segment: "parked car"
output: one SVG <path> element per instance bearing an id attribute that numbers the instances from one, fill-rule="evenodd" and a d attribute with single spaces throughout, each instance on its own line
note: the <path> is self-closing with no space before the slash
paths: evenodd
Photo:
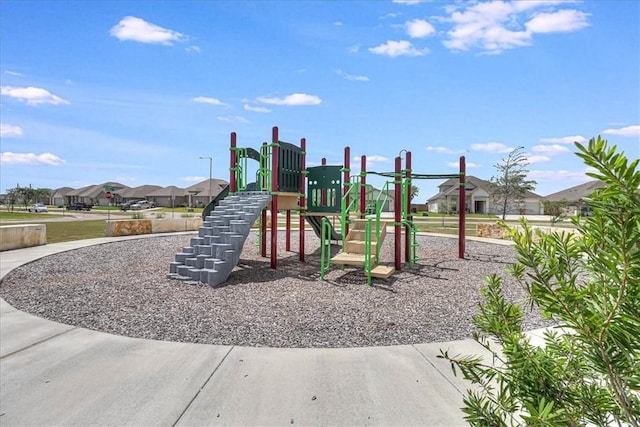
<path id="1" fill-rule="evenodd" d="M 131 209 L 134 210 L 140 210 L 144 209 L 155 208 L 155 203 L 150 201 L 144 200 L 143 200 L 131 205 Z"/>
<path id="2" fill-rule="evenodd" d="M 48 207 L 45 205 L 41 203 L 37 203 L 27 208 L 28 212 L 34 212 L 38 213 L 43 212 L 48 212 Z"/>
<path id="3" fill-rule="evenodd" d="M 86 203 L 82 202 L 74 202 L 67 206 L 67 210 L 76 210 L 80 211 L 83 210 L 87 211 L 91 210 L 92 206 Z"/>
<path id="4" fill-rule="evenodd" d="M 131 209 L 132 205 L 139 203 L 142 200 L 131 200 L 120 204 L 120 209 L 124 211 Z"/>

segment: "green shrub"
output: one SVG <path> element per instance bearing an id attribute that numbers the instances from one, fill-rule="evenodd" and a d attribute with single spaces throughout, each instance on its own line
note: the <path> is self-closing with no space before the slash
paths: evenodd
<path id="1" fill-rule="evenodd" d="M 593 216 L 573 221 L 578 233 L 557 232 L 549 234 L 534 232 L 525 220 L 521 222 L 522 230 L 507 227 L 515 243 L 518 263 L 507 270 L 526 290 L 532 306 L 539 308 L 546 317 L 555 321 L 562 331 L 551 330 L 544 334 L 544 346 L 533 346 L 522 329 L 523 308 L 506 301 L 502 292 L 500 277 L 490 275 L 481 291 L 484 298 L 474 322 L 479 331 L 474 338 L 494 355 L 494 360 L 487 364 L 477 356 L 450 357 L 447 351 L 441 350 L 441 357 L 450 361 L 454 373 L 459 369 L 465 378 L 476 385 L 464 399 L 466 419 L 471 425 L 562 425 L 577 426 L 640 425 L 640 208 L 638 160 L 630 161 L 599 137 L 590 140 L 587 147 L 577 143 L 578 154 L 595 172 L 588 175 L 605 182 L 606 186 L 597 190 L 589 200 Z"/>

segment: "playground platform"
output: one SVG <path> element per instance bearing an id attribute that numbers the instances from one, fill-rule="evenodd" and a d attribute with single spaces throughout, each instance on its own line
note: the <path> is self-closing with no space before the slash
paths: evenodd
<path id="1" fill-rule="evenodd" d="M 447 426 L 466 425 L 459 409 L 467 383 L 454 376 L 447 362 L 436 358 L 441 349 L 448 348 L 451 354 L 483 354 L 483 349 L 472 340 L 382 347 L 321 349 L 263 348 L 192 344 L 146 340 L 113 335 L 49 321 L 21 311 L 0 299 L 0 424 L 4 426 L 31 425 L 402 425 Z M 102 238 L 41 246 L 4 252 L 0 256 L 0 278 L 12 269 L 44 256 L 80 247 L 120 240 L 124 238 Z"/>

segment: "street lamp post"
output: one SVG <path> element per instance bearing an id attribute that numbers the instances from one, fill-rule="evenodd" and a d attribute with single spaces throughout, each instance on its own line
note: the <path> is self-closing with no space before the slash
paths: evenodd
<path id="1" fill-rule="evenodd" d="M 202 156 L 198 158 L 201 159 L 208 159 L 209 161 L 209 203 L 211 203 L 212 199 L 212 157 L 208 156 Z"/>

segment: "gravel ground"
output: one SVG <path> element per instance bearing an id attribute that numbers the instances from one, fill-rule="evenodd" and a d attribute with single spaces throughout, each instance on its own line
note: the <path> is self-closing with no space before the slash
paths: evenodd
<path id="1" fill-rule="evenodd" d="M 352 347 L 423 343 L 470 338 L 473 332 L 472 318 L 480 301 L 479 290 L 484 276 L 495 272 L 504 278 L 504 292 L 511 301 L 522 301 L 525 293 L 504 271 L 505 266 L 514 261 L 515 252 L 512 247 L 467 241 L 467 260 L 457 260 L 457 239 L 419 235 L 418 255 L 421 259 L 414 269 L 397 272 L 387 281 L 376 279 L 373 287 L 367 286 L 363 269 L 334 267 L 321 282 L 319 240 L 311 233 L 306 234 L 306 263 L 298 262 L 298 234 L 293 232 L 290 252 L 284 252 L 284 232 L 278 237 L 281 247 L 277 271 L 269 269 L 269 260 L 259 257 L 256 234 L 251 234 L 245 244 L 240 262 L 223 287 L 215 288 L 166 279 L 170 264 L 176 253 L 189 244 L 190 235 L 145 238 L 93 246 L 49 256 L 13 270 L 0 282 L 0 296 L 15 307 L 41 317 L 63 323 L 125 336 L 172 341 L 230 345 L 285 347 Z M 382 247 L 381 262 L 393 265 L 393 236 L 391 232 Z M 531 329 L 548 325 L 538 314 L 525 310 L 525 327 Z"/>

